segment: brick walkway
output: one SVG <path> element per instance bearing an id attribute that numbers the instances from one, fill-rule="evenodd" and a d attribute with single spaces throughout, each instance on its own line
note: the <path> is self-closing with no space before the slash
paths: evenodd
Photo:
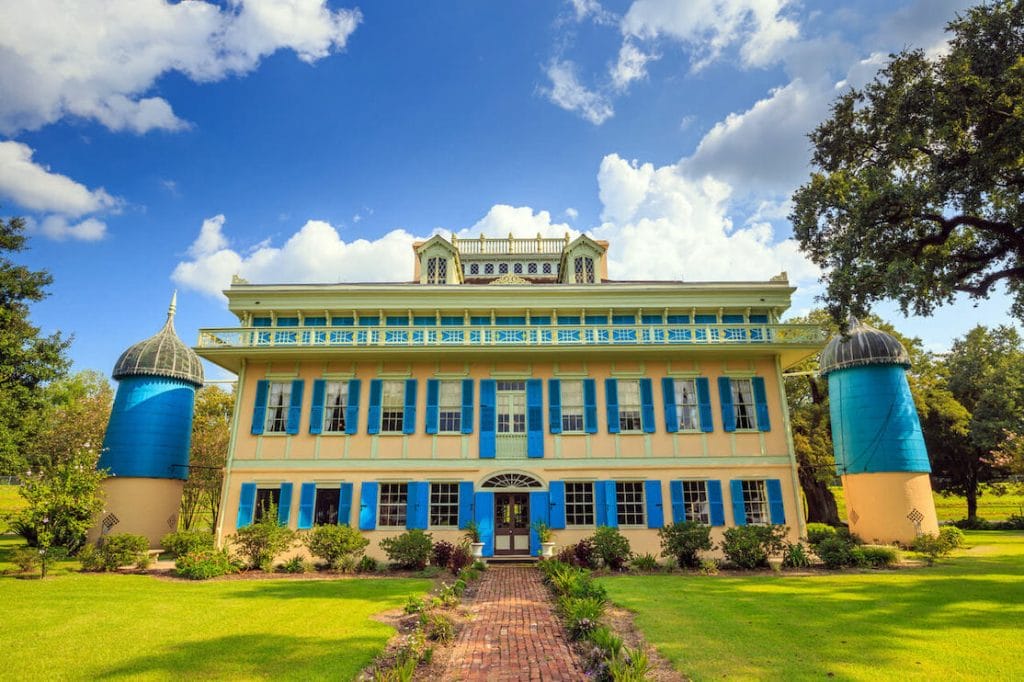
<path id="1" fill-rule="evenodd" d="M 585 679 L 580 663 L 569 645 L 564 629 L 554 613 L 549 593 L 542 583 L 539 571 L 526 567 L 491 567 L 484 573 L 474 599 L 469 604 L 473 619 L 461 631 L 455 643 L 445 676 L 445 680 L 476 681 L 565 681 Z"/>

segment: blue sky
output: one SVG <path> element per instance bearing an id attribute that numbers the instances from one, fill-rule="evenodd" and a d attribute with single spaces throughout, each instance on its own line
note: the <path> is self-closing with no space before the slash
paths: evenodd
<path id="1" fill-rule="evenodd" d="M 611 274 L 613 278 L 764 279 L 784 269 L 799 287 L 793 311 L 811 308 L 819 274 L 789 239 L 786 199 L 808 174 L 808 133 L 843 86 L 867 82 L 890 52 L 910 45 L 940 51 L 944 23 L 968 3 L 949 0 L 844 3 L 773 0 L 442 2 L 347 4 L 309 0 L 168 3 L 158 0 L 110 1 L 0 3 L 0 214 L 30 218 L 30 250 L 18 260 L 49 270 L 55 279 L 50 298 L 32 309 L 37 325 L 74 334 L 75 367 L 108 371 L 123 348 L 158 329 L 172 290 L 179 289 L 178 332 L 191 344 L 199 327 L 233 325 L 219 292 L 236 272 L 251 281 L 391 281 L 411 278 L 411 242 L 438 229 L 463 235 L 586 232 L 612 241 Z M 977 307 L 965 302 L 927 320 L 903 318 L 892 305 L 877 311 L 936 350 L 977 323 L 1008 323 L 1007 298 L 1000 296 Z"/>

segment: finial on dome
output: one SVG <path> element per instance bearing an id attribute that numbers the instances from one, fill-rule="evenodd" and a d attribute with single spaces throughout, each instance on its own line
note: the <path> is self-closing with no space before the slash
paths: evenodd
<path id="1" fill-rule="evenodd" d="M 177 292 L 178 291 L 174 290 L 170 304 L 168 310 L 168 319 L 172 319 L 174 317 L 176 310 L 176 306 Z"/>

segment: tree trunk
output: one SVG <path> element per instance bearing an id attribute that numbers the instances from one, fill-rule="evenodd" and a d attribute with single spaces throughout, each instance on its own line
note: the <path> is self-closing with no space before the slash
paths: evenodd
<path id="1" fill-rule="evenodd" d="M 965 495 L 967 503 L 967 517 L 972 520 L 977 517 L 977 505 L 978 507 L 977 496 L 978 484 L 976 480 L 971 480 L 966 487 Z"/>
<path id="2" fill-rule="evenodd" d="M 822 481 L 816 476 L 814 471 L 808 467 L 800 466 L 797 471 L 807 505 L 807 522 L 825 523 L 831 525 L 838 525 L 840 522 L 837 505 L 834 496 L 826 483 Z"/>

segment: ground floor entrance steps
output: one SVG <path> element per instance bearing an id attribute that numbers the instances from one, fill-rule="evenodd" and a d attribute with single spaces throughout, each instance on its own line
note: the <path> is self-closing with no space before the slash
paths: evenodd
<path id="1" fill-rule="evenodd" d="M 580 662 L 555 614 L 550 593 L 542 584 L 540 572 L 531 567 L 501 567 L 492 565 L 483 575 L 476 594 L 469 606 L 473 616 L 458 636 L 446 669 L 445 680 L 502 682 L 542 680 L 546 682 L 584 680 L 585 676 Z"/>

